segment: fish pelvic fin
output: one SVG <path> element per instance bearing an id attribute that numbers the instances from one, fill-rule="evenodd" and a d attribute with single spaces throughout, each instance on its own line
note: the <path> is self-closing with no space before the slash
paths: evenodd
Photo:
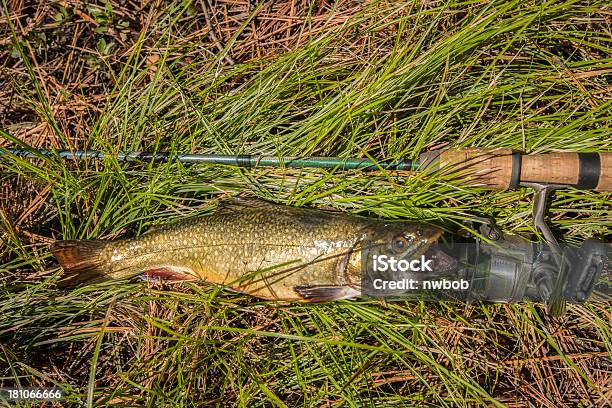
<path id="1" fill-rule="evenodd" d="M 301 297 L 303 301 L 310 302 L 327 302 L 344 299 L 348 299 L 360 296 L 361 292 L 347 285 L 301 285 L 293 288 L 296 293 Z"/>
<path id="2" fill-rule="evenodd" d="M 143 279 L 149 281 L 191 281 L 197 279 L 193 274 L 183 268 L 179 268 L 171 266 L 160 266 L 162 267 L 148 269 L 144 271 Z"/>
<path id="3" fill-rule="evenodd" d="M 64 270 L 64 276 L 59 283 L 60 286 L 67 286 L 87 283 L 91 283 L 107 279 L 104 262 L 101 256 L 101 252 L 107 245 L 109 241 L 95 240 L 67 240 L 63 241 L 56 241 L 51 245 L 50 250 Z"/>

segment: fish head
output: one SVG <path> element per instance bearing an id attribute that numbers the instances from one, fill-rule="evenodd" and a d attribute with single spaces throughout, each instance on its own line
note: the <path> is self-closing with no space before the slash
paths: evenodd
<path id="1" fill-rule="evenodd" d="M 362 264 L 361 271 L 371 276 L 385 276 L 390 279 L 411 278 L 424 279 L 436 276 L 442 276 L 455 269 L 457 264 L 455 260 L 434 245 L 444 232 L 439 228 L 422 223 L 399 222 L 378 225 L 367 234 L 362 241 L 360 254 Z M 425 260 L 432 260 L 428 264 L 432 270 L 418 271 L 404 271 L 400 272 L 388 270 L 380 272 L 380 268 L 375 269 L 374 259 L 390 261 L 392 258 L 397 264 L 401 261 Z"/>

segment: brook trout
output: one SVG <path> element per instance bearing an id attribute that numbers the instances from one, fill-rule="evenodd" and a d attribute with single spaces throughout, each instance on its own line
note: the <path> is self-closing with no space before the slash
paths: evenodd
<path id="1" fill-rule="evenodd" d="M 315 302 L 352 298 L 361 295 L 360 285 L 366 258 L 384 254 L 399 259 L 412 260 L 421 257 L 440 236 L 443 230 L 422 223 L 408 222 L 391 222 L 326 211 L 285 206 L 254 199 L 235 199 L 219 206 L 213 214 L 155 228 L 139 237 L 112 241 L 92 240 L 56 241 L 50 249 L 67 274 L 69 282 L 84 283 L 101 279 L 121 279 L 145 273 L 149 276 L 174 279 L 201 279 L 264 299 Z"/>

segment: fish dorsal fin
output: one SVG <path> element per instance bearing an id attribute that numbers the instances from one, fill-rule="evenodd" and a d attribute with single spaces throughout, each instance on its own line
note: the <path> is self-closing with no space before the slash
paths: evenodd
<path id="1" fill-rule="evenodd" d="M 272 214 L 290 216 L 297 216 L 312 211 L 312 209 L 289 206 L 268 201 L 255 197 L 232 197 L 221 202 L 214 213 L 244 213 L 245 211 L 262 212 L 269 212 Z"/>
<path id="2" fill-rule="evenodd" d="M 224 200 L 219 203 L 219 205 L 215 211 L 236 210 L 257 210 L 273 208 L 284 207 L 282 205 L 271 202 L 255 197 L 243 197 L 235 196 Z"/>
<path id="3" fill-rule="evenodd" d="M 284 219 L 293 225 L 303 225 L 312 228 L 318 225 L 325 225 L 350 216 L 341 212 L 332 212 L 314 208 L 289 206 L 289 205 L 278 204 L 256 198 L 237 198 L 224 201 L 217 208 L 214 213 L 215 215 L 228 216 L 230 217 L 253 214 L 252 215 Z"/>
<path id="4" fill-rule="evenodd" d="M 220 211 L 242 211 L 246 210 L 261 211 L 266 211 L 271 210 L 277 213 L 280 211 L 294 216 L 296 212 L 301 213 L 306 213 L 315 211 L 321 214 L 347 215 L 344 212 L 336 208 L 328 206 L 322 206 L 317 208 L 303 207 L 297 207 L 268 201 L 260 198 L 249 196 L 245 197 L 235 196 L 220 202 L 215 212 Z"/>
<path id="5" fill-rule="evenodd" d="M 157 224 L 149 226 L 147 230 L 140 235 L 145 235 L 158 232 L 160 231 L 169 225 L 172 225 L 170 224 Z"/>

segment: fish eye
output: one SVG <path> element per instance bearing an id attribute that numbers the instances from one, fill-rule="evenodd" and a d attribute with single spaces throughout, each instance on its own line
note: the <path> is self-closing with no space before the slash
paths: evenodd
<path id="1" fill-rule="evenodd" d="M 393 238 L 392 243 L 392 247 L 393 251 L 397 253 L 402 252 L 408 247 L 409 243 L 409 242 L 404 236 L 398 235 Z"/>

